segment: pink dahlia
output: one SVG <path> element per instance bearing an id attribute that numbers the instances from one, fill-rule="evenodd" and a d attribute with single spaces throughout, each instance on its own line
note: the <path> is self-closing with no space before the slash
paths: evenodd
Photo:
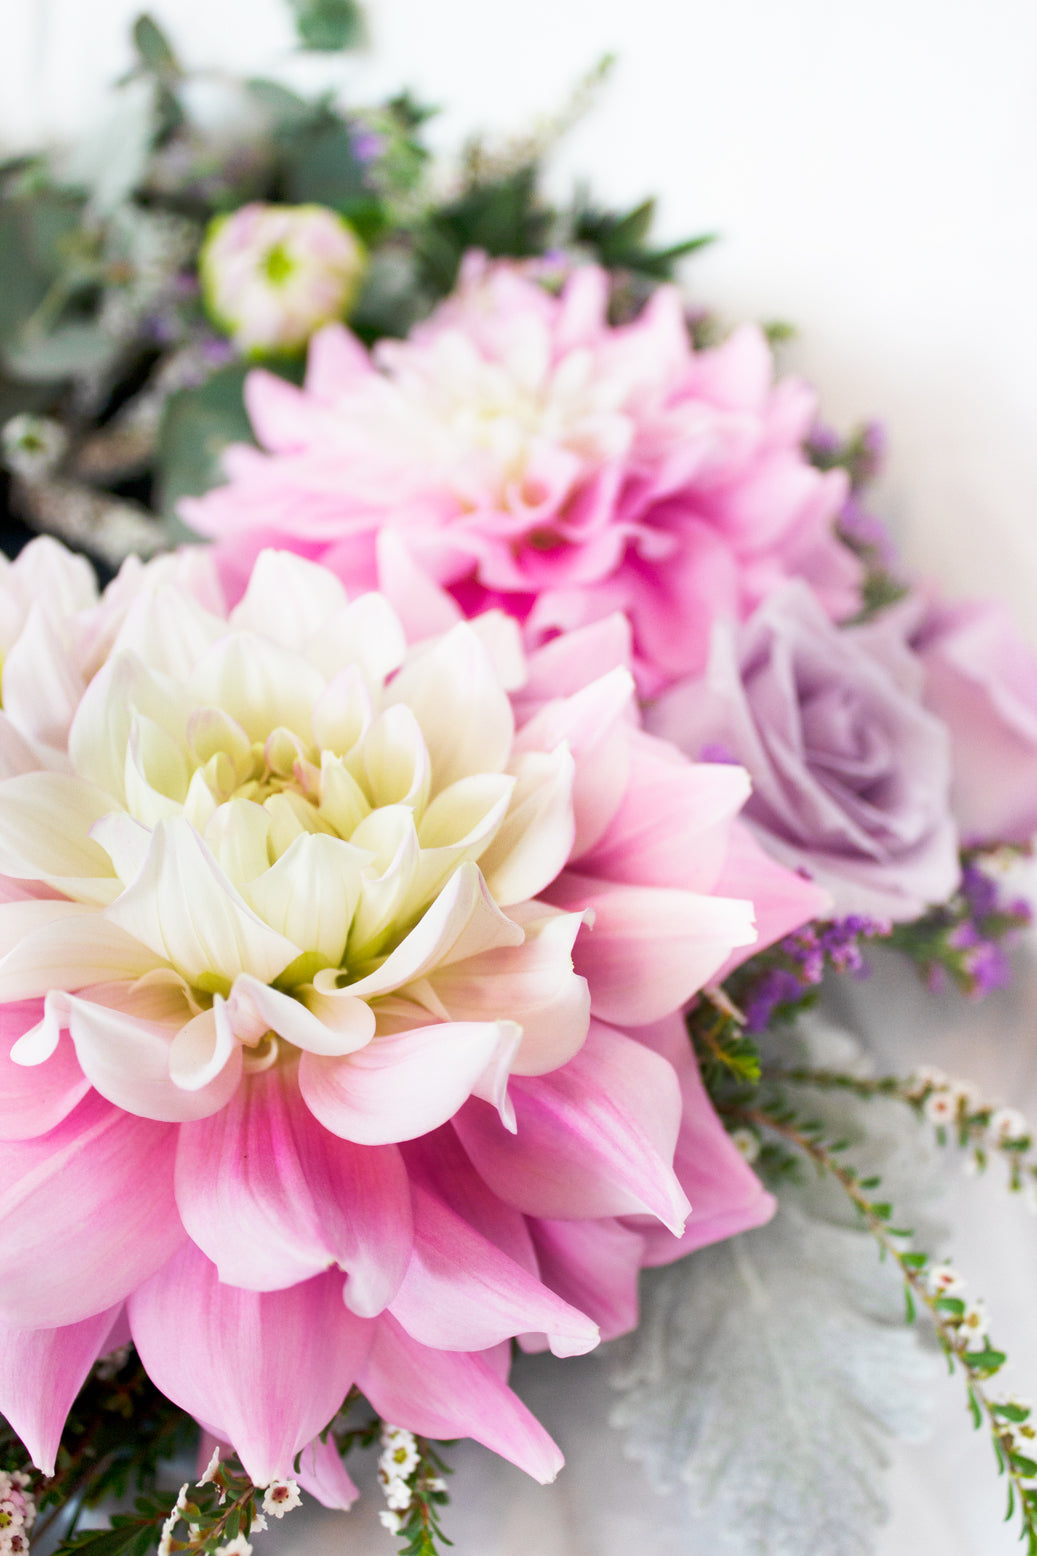
<path id="1" fill-rule="evenodd" d="M 157 1387 L 239 1455 L 257 1485 L 286 1474 L 302 1448 L 304 1478 L 326 1501 L 347 1505 L 353 1488 L 318 1436 L 355 1382 L 387 1420 L 436 1438 L 470 1434 L 546 1480 L 561 1464 L 555 1445 L 506 1385 L 510 1338 L 572 1354 L 635 1322 L 637 1269 L 762 1221 L 772 1205 L 715 1118 L 698 1077 L 679 1012 L 691 994 L 755 941 L 753 902 L 770 937 L 818 909 L 817 890 L 762 858 L 734 820 L 749 787 L 740 769 L 695 765 L 639 730 L 620 621 L 554 642 L 527 662 L 513 622 L 494 614 L 409 646 L 399 617 L 374 593 L 351 600 L 329 571 L 289 555 L 262 553 L 241 602 L 228 615 L 200 553 L 128 566 L 97 604 L 83 598 L 81 569 L 54 545 L 29 550 L 0 580 L 0 613 L 27 576 L 47 602 L 45 618 L 15 610 L 2 679 L 0 849 L 0 1407 L 46 1472 L 71 1401 L 94 1359 L 128 1332 Z M 32 634 L 34 699 L 21 644 Z"/>
<path id="2" fill-rule="evenodd" d="M 660 287 L 635 322 L 615 328 L 607 321 L 608 277 L 595 266 L 578 267 L 556 296 L 520 266 L 471 254 L 457 292 L 403 342 L 381 341 L 370 355 L 344 327 L 330 326 L 312 340 L 304 389 L 257 370 L 247 379 L 246 400 L 261 450 L 235 446 L 226 456 L 230 484 L 183 505 L 184 516 L 200 533 L 218 538 L 227 571 L 240 570 L 264 544 L 278 544 L 323 561 L 343 577 L 373 587 L 389 582 L 378 538 L 391 530 L 426 574 L 450 589 L 469 615 L 496 605 L 522 620 L 532 643 L 624 610 L 633 624 L 636 670 L 645 692 L 703 668 L 712 621 L 719 615 L 746 616 L 781 581 L 794 574 L 807 580 L 831 618 L 852 614 L 859 604 L 859 565 L 832 530 L 847 493 L 845 474 L 812 469 L 801 447 L 815 415 L 813 394 L 798 380 L 773 381 L 773 360 L 762 332 L 746 325 L 716 349 L 692 350 L 679 292 Z"/>

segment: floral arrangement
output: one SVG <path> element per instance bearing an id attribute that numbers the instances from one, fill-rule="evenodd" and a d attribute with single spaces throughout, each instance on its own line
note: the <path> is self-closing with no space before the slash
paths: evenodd
<path id="1" fill-rule="evenodd" d="M 119 91 L 124 160 L 38 156 L 3 170 L 0 223 L 20 263 L 56 225 L 64 237 L 3 304 L 4 440 L 12 505 L 39 534 L 0 572 L 0 1411 L 0 1551 L 247 1553 L 305 1494 L 344 1510 L 357 1498 L 349 1454 L 377 1446 L 385 1528 L 414 1556 L 442 1549 L 451 1439 L 472 1437 L 546 1483 L 563 1454 L 508 1381 L 515 1349 L 573 1357 L 610 1341 L 619 1428 L 657 1485 L 683 1482 L 694 1508 L 720 1507 L 732 1552 L 863 1551 L 881 1512 L 882 1437 L 912 1423 L 921 1345 L 941 1348 L 994 1452 L 1031 1553 L 1037 1552 L 1037 1457 L 1030 1406 L 995 1382 L 1005 1361 L 916 1180 L 901 1184 L 886 1141 L 926 1132 L 1037 1205 L 1037 1155 L 1023 1115 L 936 1070 L 876 1076 L 859 1044 L 810 1011 L 877 957 L 909 958 L 929 985 L 978 998 L 1012 976 L 1007 947 L 1031 919 L 1010 868 L 1037 828 L 1037 663 L 999 609 L 946 602 L 906 576 L 865 495 L 882 453 L 875 427 L 841 440 L 819 423 L 812 391 L 778 372 L 768 332 L 691 313 L 670 272 L 685 252 L 648 247 L 649 206 L 624 216 L 548 207 L 535 178 L 546 137 L 498 154 L 474 148 L 453 185 L 437 183 L 411 102 L 350 113 L 266 83 L 217 83 L 239 109 L 232 132 L 206 129 L 198 90 L 151 19 L 140 19 L 137 70 Z M 790 1452 L 773 1358 L 791 1347 L 812 1382 L 811 1425 Z M 351 6 L 299 6 L 305 41 L 337 47 L 356 24 Z M 83 1509 L 129 1495 L 104 1531 L 81 1524 Z M 197 1462 L 174 1501 L 162 1479 L 185 1455 Z M 57 533 L 109 566 L 105 585 Z M 728 1387 L 707 1358 L 718 1343 L 730 1363 Z M 747 1320 L 744 1290 L 772 1295 Z"/>

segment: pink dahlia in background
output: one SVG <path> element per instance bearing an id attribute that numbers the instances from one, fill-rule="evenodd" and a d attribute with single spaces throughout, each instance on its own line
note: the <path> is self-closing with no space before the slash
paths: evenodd
<path id="1" fill-rule="evenodd" d="M 241 573 L 260 546 L 274 543 L 322 560 L 343 577 L 370 587 L 392 583 L 378 538 L 390 532 L 426 574 L 452 591 L 467 615 L 497 605 L 522 620 L 531 643 L 623 610 L 632 621 L 638 682 L 647 692 L 704 667 L 711 621 L 720 613 L 744 617 L 787 576 L 804 577 L 833 619 L 858 608 L 859 564 L 832 531 L 848 489 L 843 471 L 818 472 L 805 459 L 801 444 L 814 419 L 814 396 L 798 380 L 773 381 L 773 359 L 762 332 L 745 325 L 712 350 L 692 349 L 679 292 L 662 286 L 632 324 L 608 324 L 608 277 L 596 266 L 577 267 L 556 296 L 527 268 L 470 254 L 457 291 L 403 342 L 381 341 L 370 355 L 344 327 L 331 326 L 313 338 L 304 389 L 257 370 L 246 382 L 246 400 L 261 450 L 237 446 L 226 454 L 230 484 L 182 505 L 187 523 L 218 542 L 227 574 Z"/>
<path id="2" fill-rule="evenodd" d="M 320 1434 L 355 1382 L 387 1420 L 436 1438 L 471 1434 L 545 1480 L 559 1468 L 559 1451 L 506 1385 L 510 1338 L 573 1354 L 635 1323 L 637 1269 L 767 1219 L 772 1204 L 723 1131 L 702 1089 L 679 1013 L 689 996 L 755 942 L 754 903 L 766 938 L 784 933 L 823 906 L 817 890 L 765 860 L 734 819 L 749 789 L 740 769 L 694 765 L 639 730 L 620 620 L 556 641 L 526 661 L 514 623 L 494 614 L 409 646 L 399 618 L 377 594 L 351 600 L 330 572 L 294 557 L 264 552 L 229 616 L 200 553 L 128 565 L 98 604 L 61 548 L 39 543 L 0 578 L 0 606 L 13 600 L 2 686 L 0 845 L 0 1408 L 47 1471 L 71 1400 L 96 1357 L 129 1334 L 156 1385 L 238 1455 L 257 1485 L 287 1473 L 301 1449 L 303 1478 L 326 1502 L 347 1506 L 354 1489 Z M 17 600 L 26 577 L 47 603 L 45 626 Z M 30 698 L 20 643 L 32 632 L 37 699 Z"/>

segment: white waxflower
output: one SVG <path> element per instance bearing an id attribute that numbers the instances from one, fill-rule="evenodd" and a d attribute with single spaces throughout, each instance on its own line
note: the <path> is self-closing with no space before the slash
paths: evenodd
<path id="1" fill-rule="evenodd" d="M 731 1131 L 730 1136 L 731 1141 L 747 1162 L 751 1164 L 757 1159 L 760 1153 L 761 1145 L 758 1135 L 752 1129 L 741 1127 Z"/>
<path id="2" fill-rule="evenodd" d="M 288 1512 L 301 1505 L 302 1498 L 298 1484 L 294 1480 L 272 1481 L 265 1491 L 261 1511 L 280 1519 Z"/>
<path id="3" fill-rule="evenodd" d="M 926 1284 L 931 1293 L 937 1296 L 955 1296 L 965 1289 L 965 1283 L 956 1271 L 949 1264 L 945 1263 L 940 1265 L 933 1266 L 926 1274 Z"/>
<path id="4" fill-rule="evenodd" d="M 253 1548 L 251 1544 L 244 1535 L 240 1534 L 229 1542 L 219 1546 L 215 1552 L 215 1556 L 252 1556 Z"/>
<path id="5" fill-rule="evenodd" d="M 383 1527 L 391 1534 L 398 1534 L 403 1526 L 403 1521 L 399 1514 L 393 1511 L 387 1510 L 383 1510 L 379 1512 L 379 1519 Z"/>
<path id="6" fill-rule="evenodd" d="M 921 1066 L 913 1071 L 909 1080 L 909 1095 L 920 1096 L 928 1090 L 946 1090 L 950 1085 L 950 1080 L 946 1073 L 937 1067 L 927 1066 Z"/>
<path id="7" fill-rule="evenodd" d="M 218 1444 L 214 1450 L 209 1462 L 202 1476 L 196 1483 L 198 1487 L 202 1487 L 208 1484 L 212 1481 L 219 1466 L 221 1455 L 221 1449 Z"/>
<path id="8" fill-rule="evenodd" d="M 1000 1107 L 991 1116 L 989 1127 L 990 1135 L 1000 1144 L 1016 1141 L 1027 1137 L 1031 1133 L 1026 1118 L 1019 1110 L 1011 1107 Z"/>
<path id="9" fill-rule="evenodd" d="M 984 1303 L 980 1298 L 967 1303 L 959 1325 L 960 1330 L 967 1338 L 967 1344 L 971 1347 L 981 1347 L 987 1340 L 990 1321 Z"/>
<path id="10" fill-rule="evenodd" d="M 926 1117 L 936 1126 L 956 1123 L 958 1115 L 958 1104 L 952 1092 L 947 1091 L 933 1092 L 927 1097 L 923 1106 Z"/>
<path id="11" fill-rule="evenodd" d="M 390 1509 L 401 1511 L 408 1509 L 412 1502 L 412 1491 L 407 1481 L 400 1478 L 393 1478 L 383 1482 L 383 1489 L 386 1502 Z"/>
<path id="12" fill-rule="evenodd" d="M 31 481 L 48 475 L 61 460 L 68 446 L 68 437 L 63 427 L 52 419 L 23 412 L 7 421 L 0 432 L 0 450 L 3 462 L 14 474 Z"/>

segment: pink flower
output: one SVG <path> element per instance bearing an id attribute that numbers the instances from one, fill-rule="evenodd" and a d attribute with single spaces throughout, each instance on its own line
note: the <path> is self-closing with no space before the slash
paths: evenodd
<path id="1" fill-rule="evenodd" d="M 319 205 L 283 206 L 253 202 L 211 221 L 199 258 L 200 276 L 205 303 L 217 324 L 247 354 L 300 350 L 316 329 L 344 316 L 355 297 L 367 262 L 363 246 L 347 222 L 335 212 Z"/>
<path id="2" fill-rule="evenodd" d="M 1037 827 L 1037 660 L 1003 606 L 988 602 L 966 601 L 953 604 L 931 604 L 912 640 L 926 670 L 925 701 L 950 730 L 953 765 L 951 800 L 965 843 L 1029 842 Z"/>
<path id="3" fill-rule="evenodd" d="M 774 384 L 772 357 L 761 331 L 746 325 L 715 350 L 692 350 L 677 289 L 660 288 L 633 324 L 607 324 L 608 276 L 592 265 L 575 269 L 557 297 L 515 265 L 471 254 L 457 292 L 403 342 L 382 341 L 371 357 L 348 332 L 335 326 L 314 337 L 303 390 L 263 372 L 250 375 L 245 395 L 262 452 L 238 446 L 227 455 L 230 484 L 183 506 L 184 517 L 201 533 L 219 538 L 224 566 L 233 575 L 262 544 L 276 543 L 323 560 L 345 579 L 386 586 L 375 538 L 389 527 L 424 571 L 451 590 L 468 615 L 495 604 L 523 621 L 530 643 L 624 610 L 632 621 L 638 682 L 648 692 L 704 666 L 711 620 L 723 613 L 743 617 L 785 577 L 805 577 L 832 618 L 850 614 L 858 605 L 859 565 L 832 532 L 847 491 L 843 471 L 820 473 L 807 463 L 800 446 L 814 416 L 814 396 L 795 379 Z"/>
<path id="4" fill-rule="evenodd" d="M 297 557 L 261 554 L 240 604 L 227 615 L 199 553 L 126 568 L 97 604 L 70 598 L 35 663 L 41 699 L 75 662 L 86 666 L 71 715 L 40 761 L 26 707 L 0 722 L 7 776 L 0 789 L 0 1409 L 47 1471 L 71 1400 L 96 1356 L 130 1336 L 156 1385 L 238 1455 L 258 1485 L 286 1476 L 303 1448 L 301 1480 L 331 1505 L 348 1505 L 356 1489 L 319 1435 L 355 1382 L 385 1419 L 436 1438 L 471 1434 L 544 1480 L 561 1464 L 556 1446 L 506 1386 L 510 1338 L 572 1355 L 635 1323 L 637 1269 L 767 1219 L 772 1203 L 725 1134 L 703 1091 L 679 1013 L 687 998 L 755 942 L 753 901 L 771 938 L 819 910 L 818 892 L 760 856 L 733 820 L 749 789 L 741 770 L 695 765 L 639 730 L 621 621 L 557 640 L 527 661 L 512 621 L 494 614 L 408 646 L 400 620 L 380 595 L 349 599 L 334 575 Z"/>

